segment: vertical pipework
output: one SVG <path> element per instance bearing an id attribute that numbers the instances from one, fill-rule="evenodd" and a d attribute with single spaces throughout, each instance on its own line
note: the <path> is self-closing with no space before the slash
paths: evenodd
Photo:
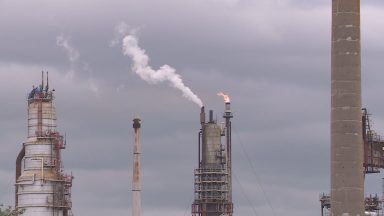
<path id="1" fill-rule="evenodd" d="M 201 106 L 200 120 L 201 128 L 198 134 L 198 168 L 201 168 L 201 159 L 202 151 L 201 153 L 202 145 L 202 135 L 204 130 L 204 126 L 206 122 L 205 122 L 206 117 L 204 105 L 202 108 Z"/>
<path id="2" fill-rule="evenodd" d="M 42 74 L 41 80 L 42 78 L 41 83 L 41 90 L 45 89 L 44 88 L 44 71 L 42 71 L 41 76 Z"/>
<path id="3" fill-rule="evenodd" d="M 22 172 L 22 159 L 24 158 L 25 154 L 25 147 L 23 144 L 23 147 L 21 151 L 19 153 L 16 160 L 16 173 L 15 177 L 16 181 L 21 176 Z M 15 208 L 19 207 L 18 206 L 18 187 L 16 184 L 15 189 Z"/>
<path id="4" fill-rule="evenodd" d="M 46 86 L 45 91 L 48 92 L 49 88 L 49 74 L 47 70 L 46 75 Z"/>
<path id="5" fill-rule="evenodd" d="M 132 198 L 132 216 L 140 216 L 141 214 L 141 145 L 140 141 L 141 131 L 141 121 L 138 117 L 133 120 L 134 136 L 134 158 L 133 173 L 133 177 Z"/>
<path id="6" fill-rule="evenodd" d="M 231 172 L 232 164 L 232 158 L 231 151 L 232 153 L 231 146 L 231 118 L 233 118 L 232 111 L 231 113 L 230 106 L 230 102 L 225 102 L 225 111 L 223 116 L 225 120 L 226 128 L 226 140 L 227 158 L 227 162 L 229 177 L 229 201 L 232 202 L 232 170 Z"/>
<path id="7" fill-rule="evenodd" d="M 43 116 L 42 112 L 43 114 L 42 108 L 43 110 L 43 100 L 41 95 L 40 94 L 40 99 L 39 97 L 37 104 L 38 102 L 37 113 L 38 111 L 37 120 L 37 131 L 36 133 L 37 137 L 42 137 L 43 131 Z"/>
<path id="8" fill-rule="evenodd" d="M 202 126 L 202 128 L 205 123 L 205 108 L 204 107 L 205 106 L 201 107 L 200 119 L 200 123 Z"/>
<path id="9" fill-rule="evenodd" d="M 361 56 L 360 33 L 360 0 L 332 0 L 332 39 L 331 104 L 331 215 L 336 216 L 342 216 L 347 215 L 351 216 L 364 215 L 364 192 L 363 147 L 361 109 Z"/>

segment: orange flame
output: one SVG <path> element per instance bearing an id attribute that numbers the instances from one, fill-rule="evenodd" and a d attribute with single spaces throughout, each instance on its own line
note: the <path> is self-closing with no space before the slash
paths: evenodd
<path id="1" fill-rule="evenodd" d="M 223 92 L 220 92 L 216 95 L 221 96 L 224 98 L 224 102 L 226 103 L 230 103 L 230 99 L 229 95 L 224 94 Z"/>

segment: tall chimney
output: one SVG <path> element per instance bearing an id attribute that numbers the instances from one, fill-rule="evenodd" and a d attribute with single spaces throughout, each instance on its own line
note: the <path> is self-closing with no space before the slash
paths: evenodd
<path id="1" fill-rule="evenodd" d="M 133 120 L 134 136 L 134 155 L 133 176 L 132 197 L 132 216 L 141 216 L 141 157 L 140 159 L 141 153 L 141 145 L 140 141 L 141 131 L 141 121 L 138 117 Z"/>
<path id="2" fill-rule="evenodd" d="M 364 215 L 364 193 L 363 144 L 361 114 L 361 56 L 360 33 L 360 0 L 332 0 L 332 68 L 331 77 L 332 81 L 331 86 L 331 216 L 351 216 Z"/>

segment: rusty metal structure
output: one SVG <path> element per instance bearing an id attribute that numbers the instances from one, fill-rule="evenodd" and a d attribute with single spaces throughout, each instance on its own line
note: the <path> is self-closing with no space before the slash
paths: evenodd
<path id="1" fill-rule="evenodd" d="M 319 198 L 321 205 L 321 216 L 329 216 L 330 211 L 331 203 L 330 195 L 325 193 L 321 193 L 323 194 L 320 194 L 320 198 Z"/>
<path id="2" fill-rule="evenodd" d="M 381 212 L 382 208 L 382 201 L 377 194 L 373 196 L 371 195 L 365 198 L 365 214 L 371 215 L 375 215 L 379 216 L 378 215 L 383 212 Z"/>
<path id="3" fill-rule="evenodd" d="M 16 159 L 15 208 L 25 210 L 22 216 L 71 216 L 72 212 L 71 191 L 73 175 L 64 173 L 61 152 L 66 146 L 66 138 L 57 131 L 56 116 L 54 101 L 54 91 L 49 88 L 48 72 L 47 75 L 47 81 L 44 85 L 44 73 L 42 73 L 42 82 L 38 87 L 34 87 L 28 96 L 28 137 Z"/>
<path id="4" fill-rule="evenodd" d="M 233 116 L 230 108 L 230 104 L 229 100 L 225 102 L 225 111 L 223 117 L 225 121 L 224 123 L 220 124 L 213 118 L 213 111 L 209 110 L 209 121 L 206 123 L 206 116 L 204 107 L 201 108 L 200 118 L 201 128 L 198 134 L 198 168 L 194 170 L 195 179 L 194 188 L 195 198 L 192 207 L 192 216 L 233 216 L 232 189 L 232 179 L 231 132 L 231 119 Z M 222 144 L 222 138 L 224 137 L 224 144 Z"/>
<path id="5" fill-rule="evenodd" d="M 364 215 L 369 216 L 382 216 L 384 215 L 383 208 L 383 200 L 377 195 L 370 195 L 366 197 L 365 198 L 364 204 L 365 206 L 365 210 Z M 330 212 L 331 206 L 331 198 L 329 194 L 324 193 L 320 195 L 321 209 L 321 216 L 331 216 Z"/>
<path id="6" fill-rule="evenodd" d="M 364 152 L 364 166 L 366 174 L 376 173 L 380 173 L 380 169 L 384 169 L 384 141 L 372 128 L 370 116 L 372 116 L 368 112 L 366 108 L 363 108 L 362 124 L 363 130 Z"/>
<path id="7" fill-rule="evenodd" d="M 141 135 L 141 121 L 138 117 L 133 120 L 134 136 L 134 149 L 133 156 L 134 160 L 133 165 L 132 194 L 132 216 L 141 216 L 141 143 L 140 139 Z"/>

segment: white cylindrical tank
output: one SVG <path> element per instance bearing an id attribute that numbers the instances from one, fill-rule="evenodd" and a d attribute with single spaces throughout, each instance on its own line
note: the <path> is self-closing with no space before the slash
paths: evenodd
<path id="1" fill-rule="evenodd" d="M 39 113 L 39 102 L 35 100 L 33 102 L 29 102 L 28 107 L 28 138 L 35 137 L 37 137 L 38 126 L 39 122 L 39 115 L 42 117 L 41 124 L 43 135 L 47 134 L 49 132 L 55 132 L 57 127 L 56 122 L 56 116 L 55 109 L 53 101 L 53 99 L 49 99 L 51 100 L 43 100 L 41 103 L 41 112 Z M 51 97 L 53 97 L 52 94 Z"/>
<path id="2" fill-rule="evenodd" d="M 16 183 L 16 208 L 25 210 L 22 216 L 68 216 L 71 208 L 70 193 L 70 189 L 73 177 L 64 175 L 63 171 L 60 166 L 61 157 L 60 152 L 64 147 L 63 137 L 56 130 L 56 116 L 52 91 L 48 91 L 48 85 L 47 89 L 43 91 L 36 88 L 31 92 L 28 98 L 28 139 L 23 145 L 23 149 L 17 160 Z"/>

